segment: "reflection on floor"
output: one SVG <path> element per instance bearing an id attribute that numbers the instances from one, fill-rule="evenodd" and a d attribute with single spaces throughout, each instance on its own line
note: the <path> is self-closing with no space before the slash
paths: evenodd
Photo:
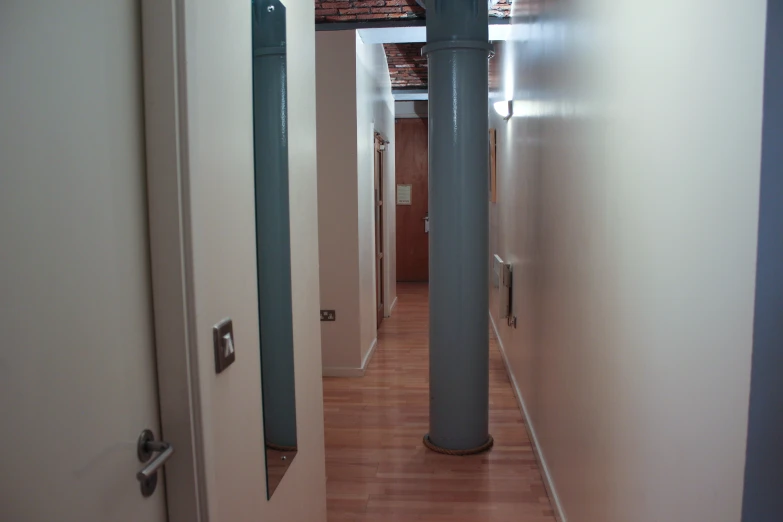
<path id="1" fill-rule="evenodd" d="M 428 451 L 422 446 L 422 437 L 428 429 L 428 301 L 426 285 L 398 284 L 398 302 L 393 317 L 385 319 L 379 332 L 377 350 L 364 378 L 324 378 L 326 437 L 328 521 L 382 522 L 401 521 L 426 522 L 555 522 L 554 517 L 531 446 L 495 341 L 490 344 L 490 430 L 495 440 L 495 447 L 488 453 L 467 457 L 444 456 Z"/>

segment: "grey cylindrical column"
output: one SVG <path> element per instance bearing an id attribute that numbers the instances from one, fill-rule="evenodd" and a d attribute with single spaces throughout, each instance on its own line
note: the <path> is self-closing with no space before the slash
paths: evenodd
<path id="1" fill-rule="evenodd" d="M 253 107 L 254 127 L 256 224 L 259 311 L 265 438 L 267 444 L 289 447 L 296 447 L 296 417 L 295 406 L 291 286 L 288 156 L 285 8 L 278 0 L 255 0 L 253 4 Z"/>
<path id="2" fill-rule="evenodd" d="M 430 423 L 429 442 L 438 448 L 450 450 L 471 450 L 491 443 L 488 427 L 489 378 L 488 345 L 488 118 L 487 108 L 488 88 L 488 13 L 486 0 L 428 0 L 427 5 L 427 43 L 422 52 L 428 55 L 429 71 L 429 206 L 430 228 Z"/>

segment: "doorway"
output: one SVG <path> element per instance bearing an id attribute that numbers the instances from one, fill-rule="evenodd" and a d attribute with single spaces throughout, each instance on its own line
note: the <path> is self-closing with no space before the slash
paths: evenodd
<path id="1" fill-rule="evenodd" d="M 374 142 L 374 195 L 375 221 L 376 285 L 376 304 L 377 326 L 380 327 L 384 316 L 384 272 L 383 268 L 384 262 L 384 211 L 383 206 L 384 194 L 383 190 L 384 180 L 383 163 L 387 142 L 380 134 L 376 132 Z"/>
<path id="2" fill-rule="evenodd" d="M 396 208 L 397 242 L 397 282 L 429 282 L 429 228 L 428 205 L 428 120 L 424 118 L 398 118 L 395 125 L 397 202 Z"/>

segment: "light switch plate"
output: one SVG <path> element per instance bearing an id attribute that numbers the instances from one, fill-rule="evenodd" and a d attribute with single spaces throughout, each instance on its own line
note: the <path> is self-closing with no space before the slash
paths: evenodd
<path id="1" fill-rule="evenodd" d="M 213 326 L 213 340 L 215 355 L 215 369 L 218 374 L 223 371 L 235 361 L 235 347 L 236 345 L 233 334 L 233 324 L 231 318 L 226 318 Z"/>

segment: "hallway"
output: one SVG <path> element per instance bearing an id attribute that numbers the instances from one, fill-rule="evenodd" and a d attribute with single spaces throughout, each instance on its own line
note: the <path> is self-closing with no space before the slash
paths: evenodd
<path id="1" fill-rule="evenodd" d="M 420 284 L 398 284 L 398 303 L 391 318 L 385 319 L 379 331 L 377 350 L 363 378 L 324 378 L 324 394 L 328 522 L 354 521 L 359 522 L 415 521 L 420 522 L 496 522 L 514 520 L 520 522 L 551 522 L 555 521 L 536 461 L 494 337 L 490 344 L 490 431 L 496 442 L 491 452 L 469 457 L 444 456 L 426 450 L 421 442 L 428 428 L 428 286 Z"/>

